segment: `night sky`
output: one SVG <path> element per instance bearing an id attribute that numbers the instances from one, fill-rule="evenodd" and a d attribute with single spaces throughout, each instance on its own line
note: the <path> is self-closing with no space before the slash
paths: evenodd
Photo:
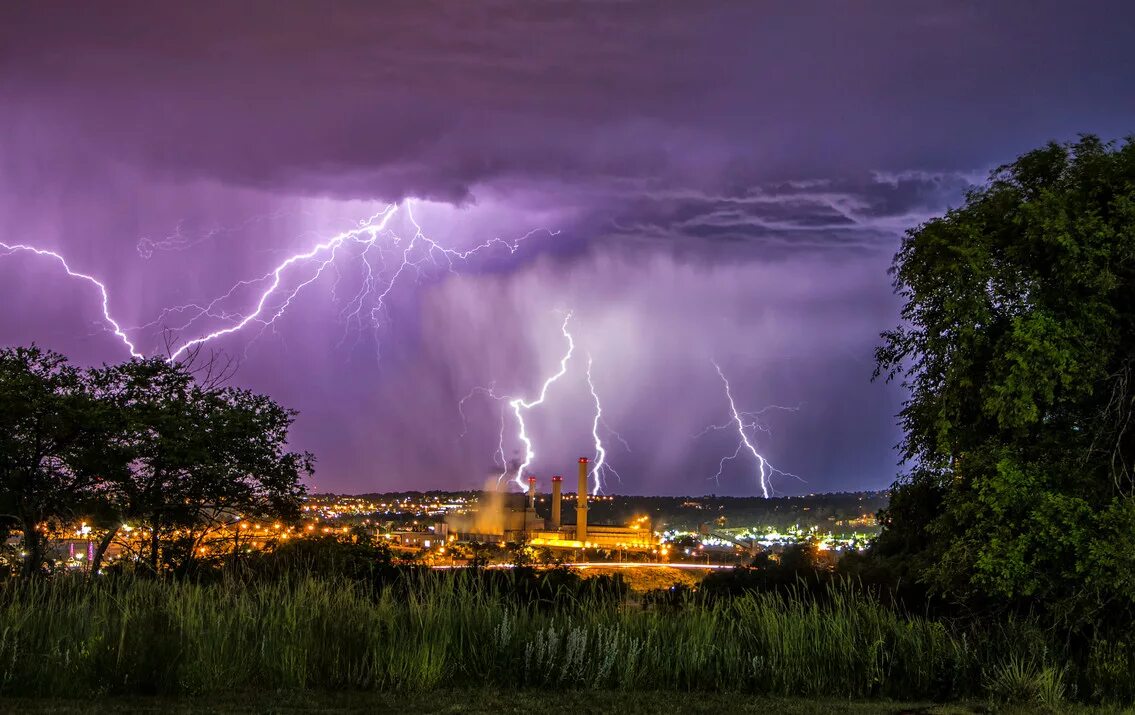
<path id="1" fill-rule="evenodd" d="M 0 242 L 51 249 L 108 287 L 110 312 L 142 353 L 155 354 L 248 317 L 265 282 L 243 285 L 394 202 L 400 206 L 370 252 L 352 243 L 317 278 L 309 261 L 286 268 L 262 318 L 275 314 L 288 293 L 308 281 L 270 326 L 258 320 L 205 346 L 241 361 L 233 383 L 263 391 L 299 412 L 292 443 L 318 456 L 313 490 L 342 492 L 480 487 L 492 470 L 505 408 L 505 453 L 511 459 L 521 451 L 507 405 L 475 392 L 460 411 L 457 403 L 478 384 L 510 396 L 534 399 L 567 348 L 560 328 L 567 310 L 577 350 L 544 404 L 526 414 L 540 477 L 572 472 L 577 455 L 594 456 L 587 359 L 604 409 L 600 433 L 621 479 L 608 475 L 608 492 L 759 495 L 755 461 L 743 452 L 712 478 L 739 443 L 736 429 L 702 431 L 731 417 L 717 362 L 741 411 L 771 408 L 750 435 L 770 463 L 797 476 L 774 479 L 777 494 L 884 488 L 895 477 L 900 388 L 870 382 L 877 333 L 897 323 L 897 304 L 886 271 L 904 230 L 954 205 L 994 167 L 1037 145 L 1091 131 L 1111 140 L 1135 131 L 1135 4 L 1128 2 L 520 2 L 297 3 L 273 1 L 235 3 L 5 3 L 0 10 Z M 103 319 L 97 290 L 46 256 L 0 250 L 0 345 L 39 343 L 89 365 L 130 355 Z M 458 252 L 497 237 L 509 242 L 537 229 L 511 251 L 499 242 L 463 261 L 416 254 L 378 307 L 365 285 L 387 286 L 414 231 L 406 205 L 427 236 Z M 207 304 L 228 294 L 205 316 L 164 308 Z"/>

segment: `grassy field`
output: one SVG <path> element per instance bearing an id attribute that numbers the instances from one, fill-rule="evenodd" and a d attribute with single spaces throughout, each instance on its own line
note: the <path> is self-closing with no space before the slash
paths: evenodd
<path id="1" fill-rule="evenodd" d="M 523 691 L 505 693 L 482 690 L 442 690 L 421 694 L 299 692 L 279 694 L 252 693 L 187 699 L 123 697 L 86 701 L 30 699 L 0 699 L 0 712 L 67 715 L 152 713 L 156 715 L 188 715 L 192 713 L 219 713 L 223 715 L 402 712 L 407 713 L 470 715 L 551 715 L 607 712 L 625 715 L 651 715 L 659 713 L 786 715 L 875 715 L 879 714 L 964 715 L 983 713 L 1036 713 L 1034 706 L 992 706 L 986 703 L 941 704 L 882 701 L 869 702 L 822 699 L 811 700 L 708 693 L 581 691 L 538 693 Z M 1074 707 L 1060 711 L 1079 713 L 1120 711 Z"/>
<path id="2" fill-rule="evenodd" d="M 1065 667 L 1052 661 L 1040 632 L 1024 624 L 975 633 L 955 632 L 940 622 L 901 616 L 849 590 L 821 605 L 803 596 L 782 599 L 770 594 L 752 594 L 709 604 L 691 601 L 653 609 L 636 600 L 599 594 L 565 594 L 550 600 L 518 599 L 507 583 L 479 581 L 462 573 L 440 578 L 429 574 L 378 590 L 343 581 L 311 579 L 224 585 L 134 580 L 95 584 L 65 580 L 9 583 L 0 588 L 0 696 L 79 698 L 128 695 L 209 695 L 311 691 L 371 691 L 366 697 L 421 697 L 444 712 L 477 712 L 476 708 L 446 711 L 452 701 L 433 692 L 458 688 L 489 688 L 476 698 L 538 703 L 543 710 L 571 700 L 581 690 L 657 693 L 664 703 L 680 698 L 692 708 L 716 701 L 731 711 L 756 697 L 818 698 L 822 702 L 870 699 L 901 701 L 1002 699 L 1035 706 L 1057 707 L 1070 692 Z M 637 695 L 626 700 L 625 712 L 651 700 Z M 237 698 L 232 707 L 251 706 L 257 698 Z M 847 712 L 881 712 L 876 704 Z M 279 707 L 291 707 L 296 701 L 289 696 Z"/>

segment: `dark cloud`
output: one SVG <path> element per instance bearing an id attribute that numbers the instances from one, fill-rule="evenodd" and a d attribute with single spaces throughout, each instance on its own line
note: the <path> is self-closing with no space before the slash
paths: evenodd
<path id="1" fill-rule="evenodd" d="M 893 247 L 896 236 L 956 203 L 967 188 L 984 180 L 981 172 L 918 172 L 872 173 L 856 177 L 773 182 L 715 193 L 686 189 L 623 191 L 612 190 L 607 197 L 617 196 L 605 212 L 595 212 L 595 234 L 640 243 L 648 241 L 680 251 L 706 251 L 716 247 L 769 256 L 770 251 L 780 254 L 812 250 L 843 249 L 876 251 L 883 247 Z"/>
<path id="2" fill-rule="evenodd" d="M 207 177 L 268 188 L 390 198 L 412 195 L 461 199 L 477 184 L 517 177 L 592 180 L 598 177 L 664 178 L 680 184 L 733 171 L 764 180 L 790 174 L 804 177 L 879 169 L 972 169 L 1008 152 L 1075 131 L 1126 132 L 1135 101 L 1127 91 L 1135 65 L 1124 32 L 1131 8 L 1124 3 L 1094 2 L 1072 8 L 1053 3 L 886 2 L 834 11 L 824 2 L 778 7 L 739 3 L 464 3 L 430 2 L 312 4 L 285 2 L 159 4 L 128 1 L 105 9 L 64 2 L 8 6 L 3 12 L 5 125 L 20 139 L 101 145 L 108 153 L 168 175 Z M 1092 106 L 1090 117 L 1069 108 Z"/>
<path id="3" fill-rule="evenodd" d="M 386 201 L 417 197 L 423 227 L 457 248 L 543 226 L 561 231 L 462 265 L 460 275 L 423 266 L 394 290 L 377 328 L 357 319 L 350 299 L 367 272 L 398 251 L 348 256 L 302 292 L 279 322 L 212 344 L 244 359 L 239 380 L 302 410 L 295 442 L 319 453 L 321 488 L 359 489 L 480 484 L 499 435 L 497 404 L 474 404 L 466 437 L 454 405 L 474 385 L 493 382 L 513 394 L 531 394 L 561 355 L 557 310 L 574 309 L 581 349 L 591 353 L 612 426 L 626 434 L 634 452 L 617 452 L 627 491 L 754 493 L 752 475 L 741 462 L 717 485 L 704 481 L 730 446 L 728 435 L 691 436 L 724 415 L 712 359 L 729 372 L 745 405 L 803 404 L 799 412 L 779 414 L 766 443 L 777 464 L 808 479 L 798 490 L 884 486 L 893 474 L 897 389 L 869 384 L 871 346 L 897 316 L 885 271 L 903 231 L 955 204 L 990 168 L 1040 143 L 1089 131 L 1115 138 L 1135 128 L 1135 53 L 1130 52 L 1131 5 L 1124 2 L 883 2 L 835 7 L 829 3 L 641 2 L 241 2 L 158 3 L 131 1 L 106 5 L 72 2 L 8 3 L 0 9 L 0 239 L 53 247 L 111 287 L 110 307 L 148 352 L 160 348 L 160 327 L 182 327 L 170 306 L 208 302 L 242 280 L 263 275 L 284 257 L 371 215 Z M 87 285 L 67 280 L 51 263 L 0 252 L 0 343 L 45 342 L 88 362 L 121 358 Z M 590 443 L 588 394 L 576 362 L 553 406 L 533 418 L 543 445 L 538 469 L 555 470 Z M 217 327 L 234 319 L 227 311 L 202 322 Z M 248 310 L 239 290 L 228 311 Z"/>

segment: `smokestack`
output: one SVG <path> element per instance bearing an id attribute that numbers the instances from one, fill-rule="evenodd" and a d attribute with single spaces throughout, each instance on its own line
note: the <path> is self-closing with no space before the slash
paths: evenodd
<path id="1" fill-rule="evenodd" d="M 538 479 L 534 476 L 530 476 L 528 480 L 529 484 L 528 493 L 528 509 L 531 511 L 535 511 L 536 483 Z"/>
<path id="2" fill-rule="evenodd" d="M 555 530 L 559 529 L 561 524 L 562 476 L 557 475 L 552 477 L 551 516 L 549 526 L 550 529 Z"/>
<path id="3" fill-rule="evenodd" d="M 588 486 L 587 482 L 588 472 L 588 459 L 580 456 L 579 461 L 577 500 L 576 539 L 582 542 L 586 542 L 587 536 L 587 500 Z"/>

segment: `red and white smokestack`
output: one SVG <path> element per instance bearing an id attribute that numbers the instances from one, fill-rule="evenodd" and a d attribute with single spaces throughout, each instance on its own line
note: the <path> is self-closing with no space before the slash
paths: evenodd
<path id="1" fill-rule="evenodd" d="M 580 457 L 578 461 L 578 472 L 576 536 L 576 540 L 586 543 L 587 535 L 587 517 L 588 469 L 588 458 L 584 457 Z"/>
<path id="2" fill-rule="evenodd" d="M 528 492 L 528 509 L 534 511 L 535 507 L 536 488 L 537 478 L 534 476 L 530 476 L 528 480 L 529 485 Z"/>
<path id="3" fill-rule="evenodd" d="M 559 529 L 561 522 L 562 479 L 562 476 L 557 475 L 552 477 L 551 516 L 549 525 L 550 529 L 555 530 Z"/>

